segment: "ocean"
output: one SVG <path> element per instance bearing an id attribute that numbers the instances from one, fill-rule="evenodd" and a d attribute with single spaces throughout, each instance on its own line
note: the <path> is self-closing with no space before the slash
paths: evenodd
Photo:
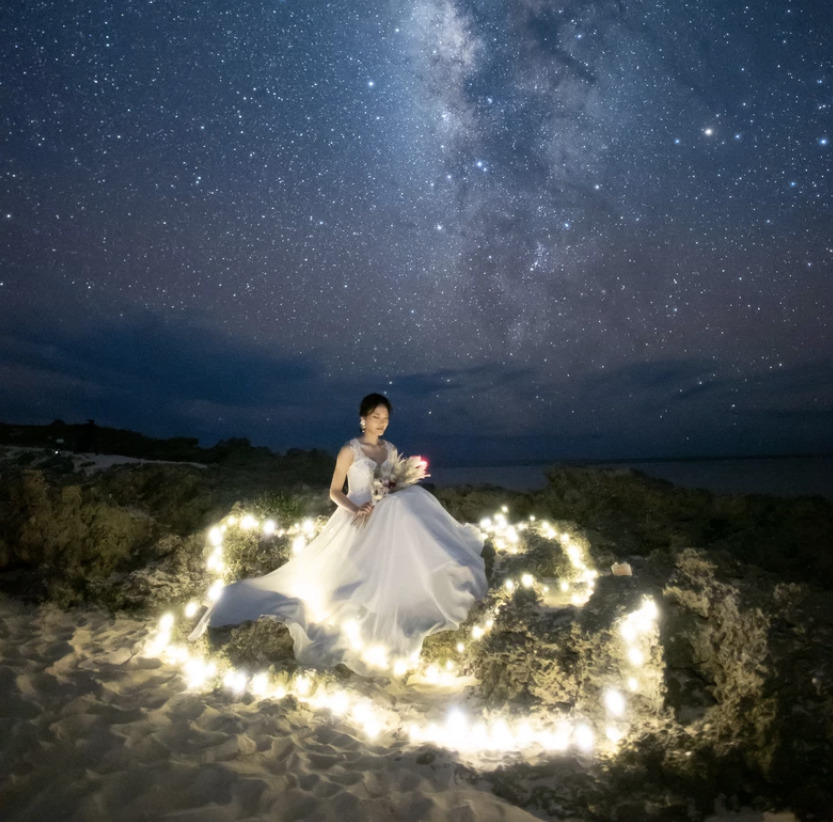
<path id="1" fill-rule="evenodd" d="M 737 458 L 675 461 L 671 460 L 626 462 L 603 464 L 594 463 L 594 467 L 613 468 L 631 468 L 652 476 L 670 481 L 675 485 L 726 493 L 755 493 L 783 496 L 821 495 L 833 500 L 833 456 Z M 546 486 L 545 472 L 553 463 L 537 465 L 465 467 L 460 468 L 431 466 L 431 481 L 438 486 L 469 484 L 491 484 L 514 490 L 531 490 Z"/>

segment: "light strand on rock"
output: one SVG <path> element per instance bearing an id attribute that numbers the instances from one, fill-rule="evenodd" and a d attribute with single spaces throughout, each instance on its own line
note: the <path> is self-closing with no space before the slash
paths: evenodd
<path id="1" fill-rule="evenodd" d="M 251 675 L 224 662 L 201 655 L 189 647 L 171 642 L 177 619 L 173 612 L 166 612 L 145 644 L 145 653 L 181 668 L 187 688 L 200 691 L 221 686 L 237 698 L 247 693 L 259 699 L 281 700 L 291 696 L 310 707 L 353 722 L 369 738 L 402 732 L 402 724 L 397 713 L 343 687 L 334 687 L 314 671 L 301 671 L 293 676 L 275 677 L 264 671 Z M 445 722 L 410 722 L 405 732 L 413 743 L 429 743 L 474 754 L 507 753 L 533 749 L 549 752 L 575 750 L 587 753 L 598 746 L 598 735 L 589 721 L 554 715 L 519 718 L 495 713 L 469 718 L 459 707 L 450 710 Z M 604 729 L 604 738 L 615 747 L 625 735 L 627 703 L 622 691 L 638 692 L 652 644 L 657 641 L 657 604 L 646 596 L 639 609 L 623 617 L 618 628 L 631 669 L 621 688 L 608 688 L 601 697 L 609 720 Z M 592 593 L 598 573 L 589 566 L 588 550 L 567 533 L 559 533 L 549 522 L 530 517 L 528 522 L 510 524 L 506 506 L 479 525 L 492 538 L 496 549 L 515 556 L 526 551 L 524 533 L 531 530 L 562 545 L 575 573 L 559 587 L 574 590 L 573 601 L 580 592 L 583 603 Z M 224 555 L 224 538 L 231 528 L 251 532 L 259 529 L 264 536 L 289 537 L 294 548 L 315 536 L 316 522 L 309 518 L 282 530 L 272 519 L 260 520 L 248 514 L 230 516 L 208 531 L 206 569 L 210 580 L 205 599 L 215 601 L 223 587 L 229 570 Z M 400 677 L 419 668 L 419 658 L 391 659 L 386 647 L 375 645 L 364 649 L 363 658 Z M 453 660 L 426 665 L 417 673 L 424 682 L 449 688 L 457 682 L 457 665 Z M 545 589 L 529 571 L 506 579 L 502 596 L 506 597 L 521 589 Z M 471 629 L 472 640 L 480 640 L 493 628 L 499 604 Z M 359 627 L 347 621 L 342 627 L 354 647 L 363 648 Z M 181 609 L 186 620 L 194 620 L 200 604 L 192 600 Z M 460 640 L 455 650 L 463 655 L 467 645 Z M 314 592 L 307 592 L 308 602 L 314 604 Z"/>

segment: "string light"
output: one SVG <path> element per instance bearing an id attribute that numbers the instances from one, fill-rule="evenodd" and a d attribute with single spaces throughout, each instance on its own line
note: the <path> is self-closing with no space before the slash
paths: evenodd
<path id="1" fill-rule="evenodd" d="M 275 680 L 266 672 L 250 674 L 191 652 L 188 647 L 171 643 L 177 618 L 172 612 L 164 613 L 146 644 L 145 653 L 181 667 L 187 689 L 201 690 L 219 683 L 237 697 L 247 692 L 258 698 L 281 700 L 291 696 L 317 710 L 324 710 L 357 724 L 370 740 L 400 727 L 398 714 L 341 689 L 333 689 L 312 671 L 302 672 L 292 678 Z M 428 742 L 470 752 L 509 752 L 532 748 L 561 753 L 572 747 L 586 753 L 596 748 L 597 734 L 587 720 L 573 722 L 562 716 L 470 718 L 460 707 L 451 708 L 444 722 L 412 722 L 407 733 L 413 742 Z M 590 567 L 588 551 L 566 532 L 559 532 L 548 522 L 533 517 L 516 527 L 508 522 L 506 505 L 495 516 L 482 519 L 479 526 L 509 553 L 516 554 L 525 550 L 525 535 L 528 531 L 560 543 L 575 574 L 559 582 L 560 591 L 571 592 L 574 603 L 582 604 L 591 594 L 599 572 Z M 223 539 L 235 527 L 247 533 L 259 529 L 264 536 L 288 536 L 294 553 L 303 549 L 316 532 L 316 522 L 309 518 L 282 530 L 273 519 L 261 522 L 251 514 L 232 515 L 208 531 L 206 567 L 212 579 L 205 594 L 208 601 L 216 601 L 222 590 L 228 570 L 223 553 Z M 357 620 L 347 620 L 340 626 L 346 638 L 368 664 L 401 678 L 410 672 L 428 684 L 459 689 L 464 681 L 457 678 L 457 666 L 451 659 L 427 665 L 420 675 L 418 653 L 411 658 L 392 658 L 387 648 L 378 644 L 365 646 Z M 639 609 L 623 617 L 618 627 L 629 664 L 642 670 L 651 644 L 657 640 L 656 622 L 659 612 L 654 600 L 645 596 Z M 621 720 L 627 708 L 622 690 L 608 687 L 601 698 L 609 718 Z M 533 591 L 538 583 L 532 573 L 524 572 L 517 578 L 506 578 L 504 599 L 520 587 Z M 618 745 L 626 733 L 626 726 L 610 721 L 600 732 L 611 745 Z M 472 640 L 482 639 L 495 625 L 494 615 L 487 613 L 482 622 L 471 627 Z M 623 681 L 623 687 L 635 694 L 641 684 L 636 671 Z M 191 600 L 180 611 L 189 620 L 199 612 L 199 603 Z M 304 592 L 309 604 L 315 604 L 315 591 Z M 466 644 L 460 640 L 455 647 L 459 654 L 466 652 Z M 495 615 L 501 608 L 500 600 L 491 611 Z"/>

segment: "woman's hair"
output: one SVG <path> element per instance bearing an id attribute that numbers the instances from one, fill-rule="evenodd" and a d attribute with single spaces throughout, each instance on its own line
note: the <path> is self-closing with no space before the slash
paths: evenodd
<path id="1" fill-rule="evenodd" d="M 378 393 L 370 393 L 361 400 L 360 407 L 360 417 L 367 417 L 374 409 L 381 405 L 387 408 L 389 415 L 392 411 L 392 405 L 387 397 Z"/>

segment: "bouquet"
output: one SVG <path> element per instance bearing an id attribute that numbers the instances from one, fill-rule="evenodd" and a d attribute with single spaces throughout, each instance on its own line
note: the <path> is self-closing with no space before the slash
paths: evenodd
<path id="1" fill-rule="evenodd" d="M 375 469 L 374 476 L 371 486 L 371 498 L 374 505 L 380 501 L 389 494 L 408 487 L 429 476 L 427 472 L 428 462 L 420 456 L 404 457 L 394 448 L 386 461 Z"/>

